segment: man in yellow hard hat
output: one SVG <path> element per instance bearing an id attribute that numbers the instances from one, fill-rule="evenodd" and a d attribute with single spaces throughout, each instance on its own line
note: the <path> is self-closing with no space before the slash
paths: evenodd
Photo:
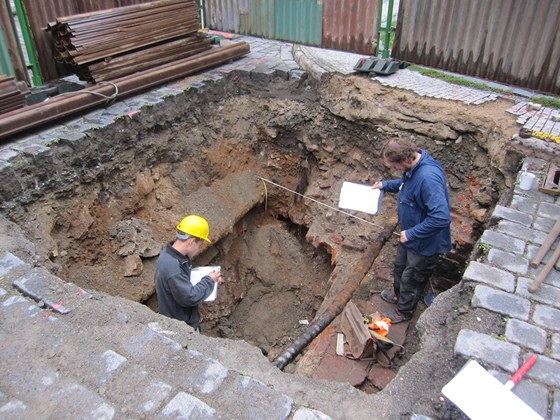
<path id="1" fill-rule="evenodd" d="M 198 307 L 212 292 L 215 284 L 223 281 L 220 271 L 212 271 L 194 286 L 191 282 L 192 259 L 200 253 L 204 241 L 211 243 L 209 239 L 209 225 L 205 219 L 196 215 L 189 215 L 181 220 L 176 229 L 176 239 L 169 242 L 158 258 L 155 275 L 155 281 L 159 313 L 169 317 L 184 321 L 196 330 L 200 330 L 200 315 Z"/>

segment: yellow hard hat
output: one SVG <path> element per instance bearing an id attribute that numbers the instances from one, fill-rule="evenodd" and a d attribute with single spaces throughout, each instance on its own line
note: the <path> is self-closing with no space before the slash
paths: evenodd
<path id="1" fill-rule="evenodd" d="M 207 221 L 203 218 L 199 216 L 193 215 L 189 215 L 182 219 L 176 228 L 177 230 L 177 237 L 180 239 L 186 239 L 180 236 L 186 234 L 192 236 L 203 239 L 210 243 L 212 242 L 208 239 L 209 233 L 209 225 Z"/>

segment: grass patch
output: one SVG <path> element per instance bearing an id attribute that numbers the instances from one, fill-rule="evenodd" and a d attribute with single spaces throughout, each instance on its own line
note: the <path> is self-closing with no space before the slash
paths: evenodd
<path id="1" fill-rule="evenodd" d="M 538 97 L 534 97 L 530 98 L 531 102 L 540 104 L 547 107 L 560 108 L 560 98 L 548 97 L 540 96 Z"/>
<path id="2" fill-rule="evenodd" d="M 411 70 L 416 71 L 426 76 L 440 79 L 453 84 L 470 87 L 483 90 L 488 90 L 506 95 L 513 93 L 513 90 L 509 89 L 505 89 L 487 86 L 486 84 L 466 79 L 462 77 L 445 73 L 432 69 L 421 67 L 416 65 L 412 65 L 406 68 Z"/>

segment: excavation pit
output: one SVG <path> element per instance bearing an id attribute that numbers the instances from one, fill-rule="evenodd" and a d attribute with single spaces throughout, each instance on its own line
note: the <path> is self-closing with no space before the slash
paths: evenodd
<path id="1" fill-rule="evenodd" d="M 139 114 L 119 119 L 103 130 L 90 130 L 80 140 L 56 139 L 47 152 L 14 163 L 17 179 L 7 184 L 2 212 L 31 238 L 43 265 L 60 277 L 79 286 L 140 302 L 157 311 L 153 275 L 158 252 L 174 235 L 174 227 L 182 216 L 196 212 L 210 220 L 212 245 L 195 261 L 195 265 L 221 265 L 225 279 L 216 302 L 202 307 L 205 335 L 246 340 L 271 358 L 300 334 L 335 293 L 338 281 L 346 276 L 385 226 L 396 221 L 396 200 L 387 193 L 380 214 L 373 216 L 353 213 L 373 223 L 366 223 L 338 211 L 337 204 L 342 181 L 367 183 L 400 176 L 382 167 L 379 150 L 389 137 L 413 135 L 418 144 L 439 160 L 447 173 L 452 211 L 453 250 L 440 262 L 429 289 L 438 294 L 456 285 L 496 202 L 511 184 L 519 158 L 502 146 L 512 123 L 489 106 L 471 108 L 418 97 L 408 93 L 389 90 L 365 78 L 333 76 L 320 80 L 281 78 L 251 79 L 246 73 L 232 72 L 228 77 L 182 93 L 142 110 Z M 368 300 L 390 285 L 396 239 L 390 237 L 355 293 L 355 299 Z M 415 328 L 409 328 L 408 351 L 394 368 L 405 363 L 420 345 Z"/>

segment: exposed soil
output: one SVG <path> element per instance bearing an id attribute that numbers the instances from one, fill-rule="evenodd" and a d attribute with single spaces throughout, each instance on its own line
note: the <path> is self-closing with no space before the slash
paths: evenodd
<path id="1" fill-rule="evenodd" d="M 441 161 L 447 173 L 453 213 L 453 249 L 438 268 L 430 287 L 439 293 L 456 285 L 493 207 L 513 181 L 520 156 L 509 149 L 509 139 L 517 130 L 514 117 L 504 112 L 511 104 L 502 100 L 478 106 L 418 97 L 408 92 L 385 88 L 367 78 L 333 76 L 323 79 L 319 87 L 310 82 L 294 85 L 279 81 L 263 88 L 233 77 L 223 94 L 210 95 L 201 107 L 186 108 L 183 118 L 153 126 L 129 141 L 136 144 L 101 165 L 91 167 L 84 177 L 61 191 L 52 191 L 21 209 L 11 211 L 11 216 L 35 241 L 37 249 L 59 276 L 83 287 L 145 303 L 156 311 L 153 276 L 157 254 L 173 236 L 174 226 L 186 213 L 200 212 L 211 221 L 211 237 L 215 242 L 194 264 L 222 265 L 226 280 L 215 303 L 203 306 L 206 334 L 243 339 L 261 348 L 265 354 L 273 353 L 299 335 L 305 327 L 301 321 L 311 321 L 325 298 L 387 223 L 395 222 L 395 197 L 386 194 L 380 214 L 373 216 L 355 213 L 376 226 L 351 218 L 337 211 L 338 194 L 343 181 L 364 183 L 400 176 L 386 171 L 379 158 L 381 146 L 391 136 L 412 134 L 419 145 Z M 389 284 L 396 239 L 390 239 L 359 288 L 355 298 L 368 299 Z M 420 346 L 418 332 L 411 327 L 406 353 L 397 365 L 406 363 Z M 252 174 L 246 190 L 230 180 L 242 173 Z M 260 180 L 261 176 L 295 192 L 287 191 Z M 455 295 L 453 306 L 461 313 L 462 304 Z M 448 315 L 446 328 L 453 329 L 454 318 Z M 421 304 L 415 320 L 425 307 Z M 256 190 L 261 199 L 253 200 Z"/>

